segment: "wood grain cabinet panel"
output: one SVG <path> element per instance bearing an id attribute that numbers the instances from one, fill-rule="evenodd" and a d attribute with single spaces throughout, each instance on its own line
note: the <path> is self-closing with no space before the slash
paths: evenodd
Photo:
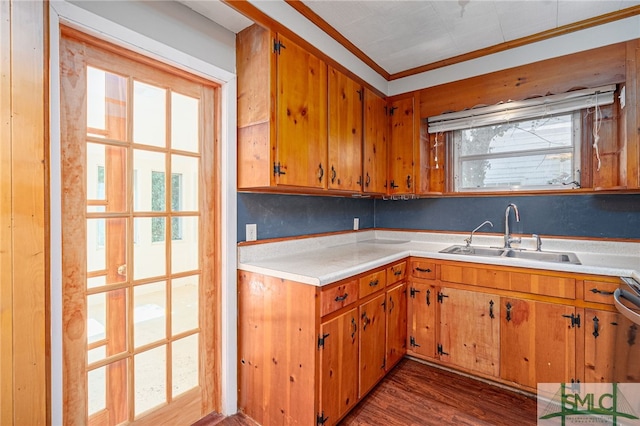
<path id="1" fill-rule="evenodd" d="M 440 303 L 440 334 L 439 345 L 441 349 L 439 353 L 440 360 L 466 369 L 495 377 L 499 377 L 500 365 L 500 311 L 499 296 L 488 294 L 449 288 L 442 288 L 437 296 Z"/>
<path id="2" fill-rule="evenodd" d="M 388 371 L 399 362 L 406 353 L 407 345 L 407 283 L 401 283 L 387 290 L 386 295 L 386 319 L 387 323 L 386 330 L 386 360 L 385 369 Z"/>
<path id="3" fill-rule="evenodd" d="M 414 98 L 410 97 L 394 101 L 389 104 L 390 126 L 389 167 L 390 173 L 389 194 L 411 194 L 415 193 L 414 155 L 414 145 L 416 136 L 416 132 L 414 120 Z"/>
<path id="4" fill-rule="evenodd" d="M 359 349 L 359 397 L 363 397 L 385 374 L 386 356 L 385 334 L 386 328 L 386 319 L 385 310 L 386 294 L 383 293 L 368 302 L 361 305 L 359 309 L 360 344 Z"/>
<path id="5" fill-rule="evenodd" d="M 410 353 L 434 359 L 436 356 L 437 327 L 439 326 L 437 297 L 438 289 L 434 284 L 411 281 L 409 285 L 408 294 L 408 331 L 409 335 L 407 348 Z"/>
<path id="6" fill-rule="evenodd" d="M 382 289 L 386 286 L 386 271 L 387 270 L 383 269 L 364 276 L 359 279 L 359 292 L 360 298 L 363 298 L 378 291 Z"/>
<path id="7" fill-rule="evenodd" d="M 358 316 L 358 309 L 354 308 L 321 325 L 321 334 L 323 341 L 323 346 L 320 352 L 320 407 L 321 417 L 327 420 L 324 424 L 336 424 L 338 420 L 352 408 L 358 400 L 358 345 L 359 339 Z"/>
<path id="8" fill-rule="evenodd" d="M 575 368 L 576 333 L 578 317 L 576 313 L 576 308 L 572 306 L 520 299 L 511 297 L 504 297 L 500 299 L 501 311 L 500 375 L 502 379 L 522 385 L 535 390 L 538 383 L 567 383 L 576 379 Z"/>
<path id="9" fill-rule="evenodd" d="M 406 271 L 407 261 L 403 261 L 392 265 L 387 268 L 386 281 L 388 286 L 400 281 L 404 280 L 406 277 Z"/>
<path id="10" fill-rule="evenodd" d="M 324 316 L 344 307 L 356 302 L 358 298 L 358 280 L 353 280 L 340 283 L 336 285 L 327 286 L 322 288 L 321 293 L 321 316 Z"/>
<path id="11" fill-rule="evenodd" d="M 238 34 L 237 60 L 238 74 L 238 189 L 282 187 L 286 188 L 327 189 L 327 67 L 325 63 L 287 38 L 254 24 Z"/>
<path id="12" fill-rule="evenodd" d="M 363 146 L 363 192 L 371 194 L 386 194 L 388 185 L 388 154 L 389 132 L 389 121 L 387 113 L 388 109 L 386 100 L 378 96 L 370 90 L 366 88 L 364 90 L 364 123 Z"/>
<path id="13" fill-rule="evenodd" d="M 362 189 L 363 109 L 363 90 L 362 86 L 344 74 L 332 67 L 328 67 L 328 120 L 329 124 L 328 147 L 328 188 L 359 193 Z"/>

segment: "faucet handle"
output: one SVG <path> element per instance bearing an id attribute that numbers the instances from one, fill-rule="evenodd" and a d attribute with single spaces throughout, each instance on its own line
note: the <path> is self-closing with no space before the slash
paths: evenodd
<path id="1" fill-rule="evenodd" d="M 541 251 L 542 242 L 541 241 L 541 237 L 537 234 L 532 234 L 532 237 L 536 239 L 536 251 Z"/>

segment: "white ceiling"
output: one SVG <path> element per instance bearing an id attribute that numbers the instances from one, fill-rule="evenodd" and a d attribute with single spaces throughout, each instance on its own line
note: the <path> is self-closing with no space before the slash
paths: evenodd
<path id="1" fill-rule="evenodd" d="M 428 1 L 383 0 L 305 0 L 304 4 L 345 37 L 388 73 L 393 74 L 460 55 L 630 7 L 640 5 L 640 0 L 450 0 Z M 187 6 L 236 33 L 252 23 L 217 0 L 180 0 Z M 283 1 L 279 0 L 260 0 L 265 1 Z"/>

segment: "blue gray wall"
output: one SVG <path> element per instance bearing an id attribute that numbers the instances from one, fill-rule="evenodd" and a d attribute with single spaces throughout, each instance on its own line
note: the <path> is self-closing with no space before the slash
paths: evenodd
<path id="1" fill-rule="evenodd" d="M 500 233 L 504 232 L 504 215 L 506 206 L 513 202 L 519 207 L 521 222 L 516 224 L 511 214 L 511 228 L 514 233 L 605 238 L 627 238 L 640 239 L 640 195 L 629 194 L 587 195 L 509 196 L 483 197 L 453 197 L 398 201 L 288 195 L 256 194 L 238 194 L 238 241 L 245 241 L 245 223 L 254 223 L 258 224 L 258 238 L 263 239 L 348 230 L 352 229 L 354 217 L 360 217 L 360 228 L 390 228 L 424 230 L 461 231 L 466 233 L 487 219 L 495 224 L 493 232 Z M 487 232 L 492 230 L 483 228 Z"/>

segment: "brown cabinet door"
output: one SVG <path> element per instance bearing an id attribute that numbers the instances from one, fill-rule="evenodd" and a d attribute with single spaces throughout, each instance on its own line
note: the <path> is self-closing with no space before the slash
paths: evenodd
<path id="1" fill-rule="evenodd" d="M 569 382 L 575 378 L 575 352 L 576 328 L 572 324 L 571 316 L 576 316 L 575 308 L 571 306 L 510 298 L 501 298 L 501 377 L 505 380 L 512 381 L 535 389 L 538 383 L 554 383 Z"/>
<path id="2" fill-rule="evenodd" d="M 325 342 L 320 351 L 320 411 L 330 424 L 336 424 L 338 419 L 350 409 L 358 400 L 357 390 L 358 382 L 358 310 L 355 308 L 321 325 L 321 332 Z"/>
<path id="3" fill-rule="evenodd" d="M 630 321 L 618 312 L 612 312 L 593 309 L 586 309 L 582 329 L 584 333 L 584 370 L 583 381 L 593 383 L 640 383 L 640 339 L 639 326 Z"/>
<path id="4" fill-rule="evenodd" d="M 433 285 L 412 282 L 408 291 L 409 295 L 408 302 L 410 329 L 409 344 L 408 349 L 414 353 L 432 358 L 435 358 L 436 348 L 437 294 L 437 287 Z"/>
<path id="5" fill-rule="evenodd" d="M 389 162 L 390 172 L 389 194 L 407 194 L 415 192 L 414 159 L 414 142 L 415 138 L 414 113 L 414 101 L 412 96 L 411 98 L 401 99 L 393 102 L 389 104 L 390 118 L 390 160 Z"/>
<path id="6" fill-rule="evenodd" d="M 359 363 L 360 378 L 359 389 L 359 398 L 364 395 L 384 376 L 385 370 L 385 307 L 386 293 L 382 293 L 370 301 L 360 306 L 359 310 L 360 340 Z"/>
<path id="7" fill-rule="evenodd" d="M 281 169 L 276 175 L 276 184 L 317 188 L 326 188 L 328 172 L 327 167 L 327 67 L 323 61 L 281 35 L 277 35 L 282 46 L 277 57 L 277 131 L 276 165 Z"/>
<path id="8" fill-rule="evenodd" d="M 360 192 L 362 188 L 362 146 L 363 112 L 363 94 L 362 87 L 352 79 L 330 66 L 328 72 L 328 104 L 329 138 L 328 188 L 333 189 Z"/>
<path id="9" fill-rule="evenodd" d="M 405 355 L 407 346 L 407 283 L 402 283 L 392 288 L 387 291 L 386 308 L 387 306 L 387 329 L 386 370 L 388 371 Z"/>
<path id="10" fill-rule="evenodd" d="M 440 354 L 440 360 L 470 370 L 494 376 L 499 376 L 500 360 L 500 314 L 499 297 L 494 295 L 456 289 L 442 288 L 438 296 L 440 302 L 440 343 L 442 347 Z"/>
<path id="11" fill-rule="evenodd" d="M 370 193 L 386 194 L 388 185 L 388 163 L 387 165 L 389 122 L 387 112 L 388 108 L 385 100 L 378 96 L 368 89 L 364 88 L 364 136 L 363 149 L 364 153 L 363 174 L 363 192 Z"/>

